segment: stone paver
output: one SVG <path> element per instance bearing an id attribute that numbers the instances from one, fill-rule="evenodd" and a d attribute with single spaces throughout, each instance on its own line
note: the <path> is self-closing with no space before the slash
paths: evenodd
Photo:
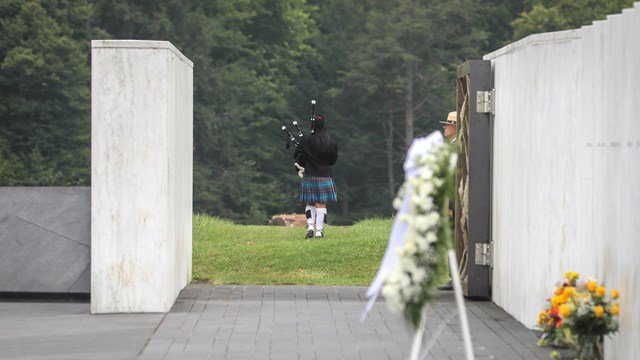
<path id="1" fill-rule="evenodd" d="M 89 303 L 0 303 L 0 359 L 245 359 L 317 359 L 408 359 L 412 335 L 400 316 L 389 312 L 383 300 L 379 300 L 364 321 L 359 320 L 364 307 L 366 287 L 306 286 L 217 286 L 193 284 L 185 288 L 168 314 L 89 315 Z M 536 335 L 491 302 L 467 301 L 468 315 L 476 359 L 548 359 L 549 350 L 536 348 Z M 425 345 L 431 347 L 425 359 L 465 359 L 461 331 L 452 292 L 440 292 L 436 300 L 428 309 Z"/>
<path id="2" fill-rule="evenodd" d="M 90 359 L 135 359 L 144 347 L 146 342 L 164 317 L 164 314 L 89 315 L 89 303 L 42 303 L 34 302 L 12 303 L 0 302 L 0 359 L 75 359 L 79 360 Z"/>

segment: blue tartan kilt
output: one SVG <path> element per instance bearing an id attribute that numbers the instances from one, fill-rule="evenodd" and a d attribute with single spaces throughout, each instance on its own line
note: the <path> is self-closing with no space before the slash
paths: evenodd
<path id="1" fill-rule="evenodd" d="M 318 203 L 337 202 L 337 194 L 334 182 L 331 177 L 318 177 L 305 174 L 302 180 L 299 200 L 303 203 L 316 202 Z"/>

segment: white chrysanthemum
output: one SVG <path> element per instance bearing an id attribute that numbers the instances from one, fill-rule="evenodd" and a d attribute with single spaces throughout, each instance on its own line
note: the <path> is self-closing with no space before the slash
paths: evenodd
<path id="1" fill-rule="evenodd" d="M 437 236 L 435 232 L 428 232 L 424 238 L 426 240 L 427 244 L 428 245 L 429 245 L 437 241 L 438 240 Z"/>
<path id="2" fill-rule="evenodd" d="M 420 170 L 418 177 L 422 180 L 428 180 L 432 178 L 434 173 L 430 168 L 424 167 Z"/>
<path id="3" fill-rule="evenodd" d="M 382 289 L 381 292 L 387 301 L 387 305 L 391 308 L 392 311 L 398 312 L 402 312 L 405 308 L 405 304 L 404 300 L 401 296 L 401 289 L 395 284 L 385 284 Z"/>
<path id="4" fill-rule="evenodd" d="M 412 277 L 415 283 L 422 284 L 426 279 L 426 277 L 427 273 L 425 269 L 421 267 L 418 268 L 417 267 L 413 273 L 412 272 Z"/>
<path id="5" fill-rule="evenodd" d="M 393 199 L 392 205 L 395 210 L 399 210 L 401 207 L 404 199 L 397 197 Z"/>
<path id="6" fill-rule="evenodd" d="M 413 214 L 418 213 L 420 209 L 420 205 L 421 199 L 417 197 L 413 196 L 409 199 L 409 212 Z M 410 219 L 411 214 L 406 216 Z M 407 221 L 408 222 L 411 220 Z"/>
<path id="7" fill-rule="evenodd" d="M 410 256 L 406 256 L 399 259 L 399 264 L 398 262 L 399 267 L 403 270 L 404 273 L 411 273 L 416 270 L 416 265 L 414 259 Z"/>
<path id="8" fill-rule="evenodd" d="M 434 186 L 432 182 L 427 181 L 420 183 L 417 187 L 417 196 L 422 199 L 429 197 L 434 191 Z"/>
<path id="9" fill-rule="evenodd" d="M 415 240 L 415 245 L 417 249 L 417 252 L 424 253 L 427 249 L 428 251 L 428 244 L 429 246 L 427 239 L 423 236 L 417 236 Z"/>
<path id="10" fill-rule="evenodd" d="M 411 198 L 411 201 L 409 201 L 409 211 L 413 214 L 418 214 L 425 211 L 422 211 L 422 207 L 421 200 L 419 197 L 415 196 Z M 409 223 L 410 221 L 411 220 L 407 221 Z"/>
<path id="11" fill-rule="evenodd" d="M 434 178 L 432 181 L 434 186 L 437 188 L 439 188 L 444 184 L 444 180 L 439 178 Z"/>
<path id="12" fill-rule="evenodd" d="M 427 218 L 427 223 L 429 224 L 429 228 L 435 227 L 439 222 L 440 218 L 440 216 L 439 214 L 435 212 L 431 212 L 426 216 Z"/>
<path id="13" fill-rule="evenodd" d="M 403 289 L 404 298 L 409 302 L 417 302 L 421 293 L 421 288 L 420 284 L 414 284 Z"/>
<path id="14" fill-rule="evenodd" d="M 394 270 L 388 273 L 385 279 L 385 281 L 391 284 L 396 284 L 399 282 L 399 278 L 400 272 L 399 273 L 398 269 L 394 269 Z"/>
<path id="15" fill-rule="evenodd" d="M 411 242 L 415 243 L 417 239 L 418 235 L 415 231 L 407 231 L 407 233 L 405 239 L 406 242 Z"/>
<path id="16" fill-rule="evenodd" d="M 398 274 L 399 282 L 398 280 L 398 285 L 403 289 L 411 285 L 411 279 L 409 275 L 405 272 L 403 272 Z"/>
<path id="17" fill-rule="evenodd" d="M 419 203 L 420 208 L 421 207 L 424 212 L 428 212 L 433 210 L 434 209 L 434 205 L 432 197 L 425 197 L 427 198 L 423 198 Z"/>
<path id="18" fill-rule="evenodd" d="M 415 229 L 420 232 L 424 232 L 428 230 L 432 225 L 430 218 L 428 215 L 419 215 L 415 217 Z"/>
<path id="19" fill-rule="evenodd" d="M 420 185 L 421 181 L 419 178 L 415 177 L 411 177 L 407 179 L 406 182 L 410 187 L 410 191 L 414 191 L 412 190 L 416 188 L 415 187 Z"/>
<path id="20" fill-rule="evenodd" d="M 407 241 L 404 246 L 403 253 L 404 256 L 415 256 L 418 250 L 416 246 L 416 243 L 412 241 L 412 242 Z"/>

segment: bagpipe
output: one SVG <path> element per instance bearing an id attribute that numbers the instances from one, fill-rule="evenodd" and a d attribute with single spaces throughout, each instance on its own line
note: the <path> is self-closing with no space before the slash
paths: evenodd
<path id="1" fill-rule="evenodd" d="M 297 148 L 300 144 L 300 142 L 304 135 L 302 131 L 298 125 L 298 121 L 293 121 L 292 124 L 296 129 L 298 133 L 298 141 L 296 138 L 287 128 L 284 124 L 281 128 L 282 131 L 285 132 L 288 138 L 286 145 L 287 150 L 292 142 Z M 316 100 L 311 100 L 311 114 L 310 118 L 311 124 L 311 134 L 315 133 L 314 132 L 314 127 L 313 125 L 316 120 L 315 108 Z"/>
<path id="2" fill-rule="evenodd" d="M 301 142 L 304 135 L 302 131 L 299 126 L 297 121 L 293 121 L 292 124 L 296 129 L 298 134 L 297 139 L 284 125 L 280 128 L 287 135 L 287 139 L 286 148 L 290 148 L 290 144 L 293 143 L 296 148 L 300 146 L 300 142 Z M 311 124 L 311 135 L 315 132 L 314 124 L 316 120 L 315 107 L 316 101 L 311 99 L 311 114 L 310 118 Z M 298 170 L 298 175 L 302 178 L 305 169 L 296 162 L 294 165 Z"/>

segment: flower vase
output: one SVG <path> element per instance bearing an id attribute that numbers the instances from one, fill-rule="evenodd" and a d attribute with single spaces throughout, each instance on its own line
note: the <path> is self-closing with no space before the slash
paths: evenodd
<path id="1" fill-rule="evenodd" d="M 604 360 L 604 350 L 603 335 L 583 335 L 578 338 L 576 350 L 577 350 L 577 360 Z"/>

